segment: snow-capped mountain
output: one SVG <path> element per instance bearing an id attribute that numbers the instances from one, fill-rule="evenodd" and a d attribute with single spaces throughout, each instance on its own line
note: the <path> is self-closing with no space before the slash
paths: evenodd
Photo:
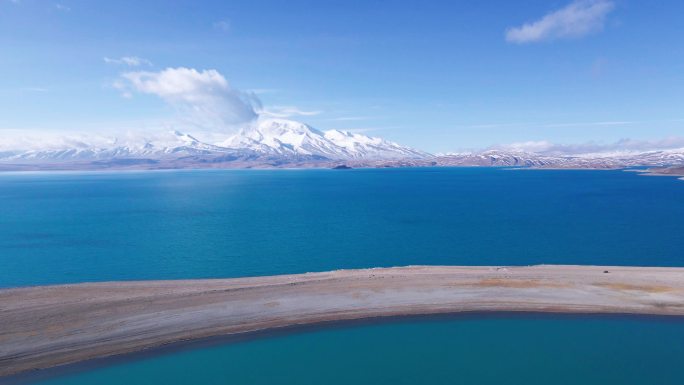
<path id="1" fill-rule="evenodd" d="M 85 134 L 75 134 L 58 137 L 47 135 L 20 138 L 12 143 L 3 142 L 0 146 L 0 161 L 25 162 L 56 162 L 101 160 L 131 158 L 151 158 L 155 159 L 225 152 L 230 150 L 204 143 L 190 135 L 176 131 L 165 133 L 159 133 L 149 136 L 127 134 L 120 136 L 112 136 Z"/>
<path id="2" fill-rule="evenodd" d="M 337 130 L 322 132 L 308 125 L 294 121 L 282 119 L 263 119 L 250 127 L 243 129 L 236 135 L 216 145 L 224 148 L 247 149 L 260 153 L 264 153 L 272 155 L 301 155 L 316 156 L 334 160 L 357 159 L 380 159 L 423 158 L 431 155 L 415 150 L 381 138 L 373 137 Z"/>
<path id="3" fill-rule="evenodd" d="M 182 160 L 188 162 L 258 161 L 263 160 L 280 164 L 293 161 L 342 161 L 354 159 L 381 160 L 406 158 L 415 159 L 424 158 L 432 155 L 379 138 L 335 130 L 323 132 L 302 123 L 283 119 L 259 119 L 234 135 L 214 143 L 201 140 L 190 134 L 177 131 L 155 133 L 146 135 L 129 133 L 117 135 L 72 134 L 60 136 L 41 134 L 10 138 L 0 138 L 0 163 L 60 163 L 96 161 L 100 162 L 142 159 L 165 162 Z"/>
<path id="4" fill-rule="evenodd" d="M 619 168 L 641 166 L 668 166 L 684 164 L 684 148 L 667 150 L 638 152 L 616 152 L 581 154 L 563 155 L 551 155 L 518 151 L 490 150 L 470 153 L 440 154 L 435 159 L 438 165 L 459 166 L 497 166 L 520 167 L 551 168 Z"/>
<path id="5" fill-rule="evenodd" d="M 67 169 L 94 168 L 202 168 L 225 167 L 327 167 L 343 164 L 354 167 L 453 166 L 504 166 L 546 168 L 606 168 L 611 169 L 638 166 L 684 166 L 684 148 L 654 151 L 618 151 L 581 154 L 554 154 L 495 149 L 476 152 L 434 155 L 409 148 L 387 140 L 338 130 L 320 131 L 303 123 L 282 119 L 262 118 L 243 128 L 236 134 L 228 137 L 202 133 L 205 139 L 178 131 L 172 131 L 142 134 L 132 132 L 116 135 L 74 134 L 69 135 L 39 134 L 16 136 L 0 136 L 0 170 Z"/>

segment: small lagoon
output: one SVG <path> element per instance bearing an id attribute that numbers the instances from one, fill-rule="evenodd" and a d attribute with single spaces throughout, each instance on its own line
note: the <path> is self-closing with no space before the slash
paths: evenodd
<path id="1" fill-rule="evenodd" d="M 684 355 L 684 320 L 678 319 L 601 316 L 554 316 L 525 314 L 521 315 L 478 315 L 400 320 L 371 324 L 298 331 L 236 342 L 149 355 L 50 378 L 23 382 L 44 385 L 98 385 L 163 383 L 167 385 L 194 384 L 210 385 L 229 384 L 271 385 L 368 384 L 406 385 L 423 384 L 499 385 L 503 383 L 533 385 L 563 384 L 602 385 L 608 384 L 633 385 L 653 384 L 678 385 L 682 383 L 681 360 Z"/>

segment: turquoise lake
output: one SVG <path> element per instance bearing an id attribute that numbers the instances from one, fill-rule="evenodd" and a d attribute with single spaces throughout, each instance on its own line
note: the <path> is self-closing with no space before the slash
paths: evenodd
<path id="1" fill-rule="evenodd" d="M 319 170 L 239 170 L 95 173 L 0 173 L 0 287 L 115 280 L 233 277 L 410 264 L 489 265 L 574 264 L 684 266 L 684 181 L 666 177 L 647 177 L 621 171 L 569 171 L 478 168 L 429 168 L 417 169 Z M 417 319 L 297 331 L 126 359 L 29 383 L 62 384 L 635 384 L 684 384 L 681 362 L 684 358 L 684 320 L 660 318 L 509 315 L 476 315 L 439 319 Z"/>
<path id="2" fill-rule="evenodd" d="M 684 182 L 670 177 L 647 177 L 621 171 L 541 171 L 483 168 L 421 169 L 318 170 L 263 170 L 34 174 L 0 174 L 0 287 L 90 281 L 230 277 L 415 264 L 486 265 L 577 264 L 684 266 Z"/>

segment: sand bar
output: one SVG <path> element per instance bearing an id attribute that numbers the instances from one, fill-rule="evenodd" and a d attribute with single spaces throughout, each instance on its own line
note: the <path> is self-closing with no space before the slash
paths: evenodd
<path id="1" fill-rule="evenodd" d="M 0 376 L 141 350 L 181 341 L 297 325 L 372 317 L 465 312 L 510 311 L 574 313 L 619 313 L 665 315 L 684 315 L 684 268 L 611 267 L 591 266 L 543 266 L 525 267 L 410 267 L 352 270 L 236 279 L 114 282 L 20 288 L 0 290 Z"/>

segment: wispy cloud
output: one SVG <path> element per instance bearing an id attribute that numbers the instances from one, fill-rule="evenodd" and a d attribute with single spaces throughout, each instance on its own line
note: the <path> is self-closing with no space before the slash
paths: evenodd
<path id="1" fill-rule="evenodd" d="M 613 1 L 607 0 L 576 0 L 565 7 L 550 13 L 537 20 L 518 27 L 509 28 L 505 33 L 506 41 L 520 44 L 559 39 L 578 38 L 602 30 L 607 16 L 615 7 Z"/>
<path id="2" fill-rule="evenodd" d="M 537 128 L 549 128 L 572 127 L 589 127 L 612 126 L 617 126 L 632 125 L 650 123 L 672 122 L 679 121 L 677 118 L 673 120 L 647 121 L 605 121 L 583 122 L 571 122 L 549 123 L 530 122 L 522 123 L 494 123 L 478 124 L 459 126 L 459 128 L 478 129 L 512 128 L 520 127 Z"/>
<path id="3" fill-rule="evenodd" d="M 487 129 L 510 128 L 553 128 L 576 127 L 580 128 L 587 127 L 601 127 L 622 126 L 669 123 L 677 123 L 684 122 L 684 118 L 674 118 L 672 119 L 650 120 L 614 120 L 582 122 L 553 122 L 549 123 L 535 122 L 513 122 L 491 123 L 465 125 L 455 126 L 455 128 L 474 129 Z"/>
<path id="4" fill-rule="evenodd" d="M 203 130 L 205 134 L 234 132 L 238 128 L 244 127 L 261 117 L 271 118 L 311 117 L 323 113 L 316 110 L 304 110 L 294 106 L 276 106 L 264 108 L 260 100 L 254 92 L 244 91 L 232 87 L 224 76 L 215 69 L 204 70 L 182 67 L 165 69 L 160 71 L 133 71 L 125 73 L 111 85 L 121 92 L 123 97 L 132 98 L 137 94 L 149 94 L 159 97 L 178 112 L 182 124 L 187 124 Z"/>
<path id="5" fill-rule="evenodd" d="M 402 128 L 401 126 L 386 126 L 382 127 L 367 127 L 355 128 L 351 128 L 337 129 L 340 131 L 344 131 L 354 133 L 364 133 L 371 132 L 388 130 L 392 130 Z"/>
<path id="6" fill-rule="evenodd" d="M 158 72 L 142 71 L 129 72 L 122 75 L 121 80 L 114 86 L 124 91 L 124 96 L 139 93 L 156 95 L 179 111 L 182 117 L 189 123 L 197 127 L 217 131 L 230 131 L 237 125 L 249 122 L 258 117 L 258 112 L 262 109 L 261 104 L 254 94 L 246 93 L 231 87 L 225 77 L 215 70 L 204 70 L 200 71 L 191 68 L 180 67 L 176 68 L 168 68 Z"/>
<path id="7" fill-rule="evenodd" d="M 150 60 L 142 58 L 135 56 L 123 56 L 125 57 L 115 58 L 104 57 L 103 60 L 109 64 L 126 65 L 130 67 L 136 67 L 144 65 L 149 66 L 153 65 Z"/>
<path id="8" fill-rule="evenodd" d="M 37 92 L 41 93 L 48 92 L 48 89 L 43 87 L 26 87 L 22 88 L 23 91 L 32 92 Z"/>
<path id="9" fill-rule="evenodd" d="M 67 12 L 71 11 L 71 9 L 70 7 L 60 3 L 56 3 L 55 5 L 55 9 L 59 10 L 57 11 Z"/>
<path id="10" fill-rule="evenodd" d="M 313 116 L 318 115 L 322 113 L 322 111 L 314 110 L 308 111 L 300 109 L 294 106 L 274 106 L 264 110 L 260 112 L 266 116 L 280 118 L 286 118 L 298 116 Z"/>
<path id="11" fill-rule="evenodd" d="M 231 25 L 230 21 L 226 20 L 219 20 L 221 21 L 214 22 L 212 26 L 216 30 L 224 32 L 227 32 L 231 30 Z"/>
<path id="12" fill-rule="evenodd" d="M 280 92 L 280 90 L 279 89 L 271 88 L 253 88 L 246 91 L 259 95 L 266 94 L 272 94 Z"/>
<path id="13" fill-rule="evenodd" d="M 341 117 L 337 117 L 328 119 L 326 120 L 333 121 L 364 121 L 368 120 L 377 119 L 377 117 L 369 116 L 345 116 Z"/>
<path id="14" fill-rule="evenodd" d="M 592 141 L 578 144 L 560 144 L 547 141 L 534 141 L 518 142 L 493 146 L 492 148 L 513 151 L 529 152 L 555 156 L 564 155 L 576 155 L 596 153 L 617 152 L 638 152 L 663 150 L 684 148 L 684 137 L 674 136 L 656 140 L 640 140 L 625 138 L 612 143 L 604 143 Z"/>
<path id="15" fill-rule="evenodd" d="M 541 125 L 544 127 L 550 128 L 559 127 L 571 127 L 594 126 L 617 126 L 632 125 L 642 123 L 637 121 L 601 121 L 597 122 L 572 123 L 554 123 Z"/>

